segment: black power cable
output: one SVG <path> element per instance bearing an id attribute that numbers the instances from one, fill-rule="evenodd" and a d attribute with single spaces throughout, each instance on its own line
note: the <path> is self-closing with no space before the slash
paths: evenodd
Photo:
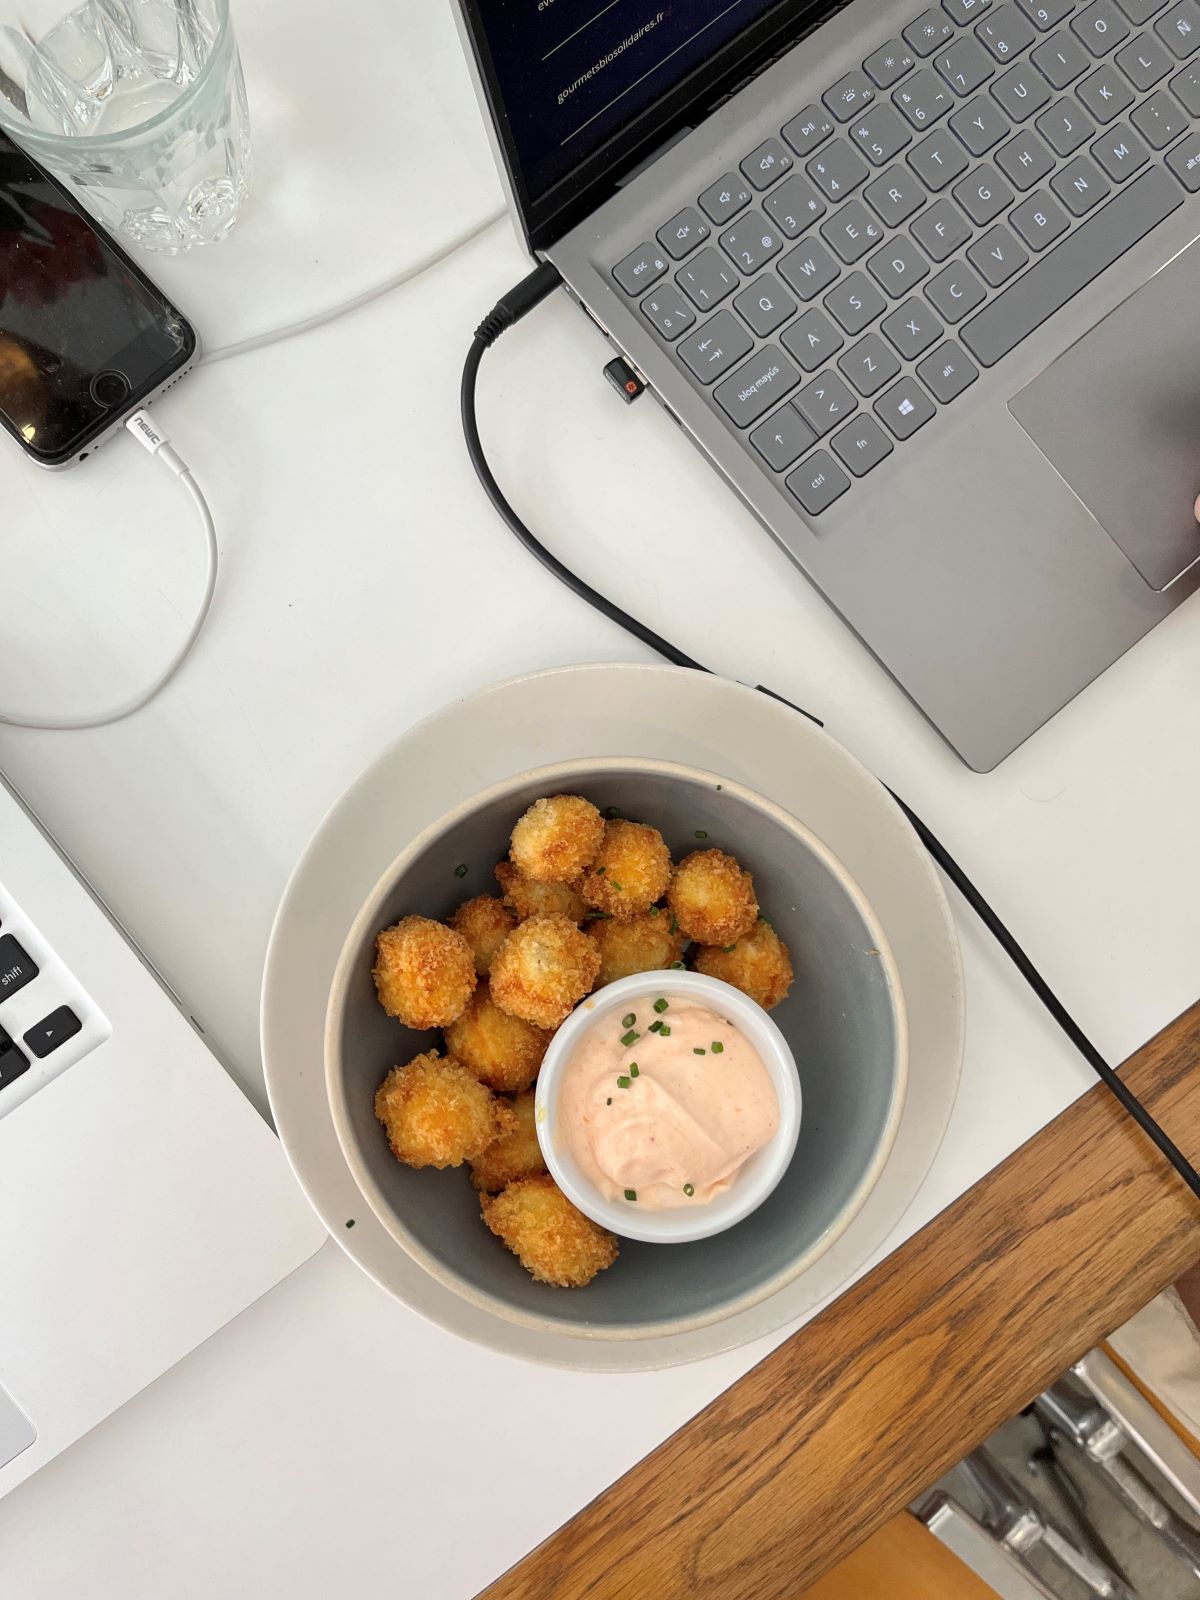
<path id="1" fill-rule="evenodd" d="M 558 270 L 544 262 L 509 292 L 478 327 L 466 359 L 461 383 L 461 414 L 466 445 L 473 466 L 492 505 L 524 548 L 573 593 L 672 664 L 703 672 L 710 671 L 584 582 L 537 539 L 506 498 L 488 464 L 479 433 L 476 402 L 477 380 L 483 355 L 504 332 L 550 295 L 563 282 Z M 1200 1194 L 1200 1174 L 1094 1046 L 1067 1011 L 997 913 L 935 835 L 900 797 L 889 790 L 937 865 L 955 885 L 1067 1038 L 1198 1198 Z M 761 691 L 783 701 L 783 697 L 760 686 Z"/>

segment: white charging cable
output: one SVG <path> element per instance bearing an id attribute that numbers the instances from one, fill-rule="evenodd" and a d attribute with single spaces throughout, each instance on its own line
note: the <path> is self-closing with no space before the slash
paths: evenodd
<path id="1" fill-rule="evenodd" d="M 0 709 L 0 725 L 47 731 L 79 731 L 103 727 L 119 722 L 145 707 L 173 680 L 192 650 L 202 631 L 210 611 L 216 589 L 219 555 L 214 521 L 208 502 L 187 465 L 143 408 L 126 420 L 126 427 L 135 438 L 179 479 L 198 512 L 206 541 L 207 569 L 202 599 L 186 637 L 165 668 L 151 684 L 126 701 L 108 710 L 81 717 L 62 717 L 15 714 Z"/>

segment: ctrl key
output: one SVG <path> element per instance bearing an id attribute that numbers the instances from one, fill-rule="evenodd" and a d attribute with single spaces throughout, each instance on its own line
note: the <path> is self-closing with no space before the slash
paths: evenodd
<path id="1" fill-rule="evenodd" d="M 851 480 L 826 451 L 817 451 L 786 479 L 788 487 L 807 513 L 815 516 L 825 511 L 851 487 Z"/>
<path id="2" fill-rule="evenodd" d="M 29 1066 L 28 1059 L 17 1047 L 4 1029 L 0 1026 L 0 1091 L 28 1070 Z"/>

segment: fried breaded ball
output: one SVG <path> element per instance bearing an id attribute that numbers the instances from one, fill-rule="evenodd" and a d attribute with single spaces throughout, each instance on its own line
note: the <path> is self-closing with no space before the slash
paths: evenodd
<path id="1" fill-rule="evenodd" d="M 742 868 L 735 859 L 718 849 L 707 849 L 690 853 L 675 869 L 668 894 L 668 904 L 685 936 L 702 944 L 721 946 L 733 943 L 753 928 L 759 913 L 752 876 Z"/>
<path id="2" fill-rule="evenodd" d="M 442 924 L 420 916 L 408 916 L 379 934 L 376 941 L 376 962 L 373 973 L 378 996 L 386 1012 L 412 1029 L 421 1030 L 446 1026 L 462 1013 L 477 983 L 472 949 L 462 934 Z"/>
<path id="3" fill-rule="evenodd" d="M 385 1129 L 391 1147 L 398 1160 L 412 1167 L 449 1168 L 480 1157 L 501 1135 L 515 1131 L 518 1119 L 510 1104 L 495 1097 L 456 1060 L 433 1051 L 420 1054 L 405 1065 L 392 1068 L 375 1095 L 375 1114 Z"/>
<path id="4" fill-rule="evenodd" d="M 514 865 L 529 878 L 542 883 L 572 883 L 596 857 L 603 838 L 604 824 L 598 808 L 578 795 L 559 795 L 536 800 L 516 823 L 511 836 L 510 858 Z"/>
<path id="5" fill-rule="evenodd" d="M 486 1225 L 515 1254 L 536 1281 L 560 1287 L 583 1287 L 618 1258 L 618 1239 L 578 1211 L 548 1176 L 535 1176 L 510 1183 L 499 1196 L 481 1195 L 481 1208 Z"/>
<path id="6" fill-rule="evenodd" d="M 566 917 L 536 915 L 519 924 L 495 956 L 490 977 L 491 998 L 500 1009 L 539 1028 L 555 1029 L 565 1020 L 577 1002 L 592 990 L 601 959 L 596 944 Z"/>
<path id="7" fill-rule="evenodd" d="M 585 923 L 585 930 L 600 951 L 600 966 L 597 983 L 599 987 L 637 973 L 668 968 L 678 960 L 686 942 L 670 911 L 654 909 L 657 914 L 649 913 L 624 922 L 613 919 L 604 919 Z"/>
<path id="8" fill-rule="evenodd" d="M 529 1090 L 516 1097 L 511 1105 L 518 1123 L 516 1130 L 502 1135 L 472 1162 L 472 1180 L 476 1188 L 491 1193 L 496 1193 L 517 1180 L 545 1172 L 545 1163 L 537 1137 L 535 1121 L 535 1093 Z"/>
<path id="9" fill-rule="evenodd" d="M 743 991 L 766 1010 L 770 1010 L 786 998 L 794 978 L 794 971 L 787 947 L 765 920 L 759 920 L 748 935 L 736 941 L 733 947 L 705 946 L 697 952 L 694 965 L 698 972 L 724 981 Z"/>
<path id="10" fill-rule="evenodd" d="M 481 982 L 463 1014 L 445 1030 L 446 1047 L 449 1053 L 489 1089 L 516 1094 L 528 1088 L 536 1077 L 551 1036 L 549 1032 L 502 1010 L 494 1004 L 487 981 Z"/>
<path id="11" fill-rule="evenodd" d="M 481 895 L 461 904 L 449 919 L 449 925 L 464 936 L 472 950 L 477 975 L 481 978 L 487 977 L 495 953 L 516 924 L 516 919 L 497 897 Z"/>
<path id="12" fill-rule="evenodd" d="M 605 824 L 604 839 L 596 859 L 580 881 L 579 891 L 588 906 L 605 912 L 618 920 L 628 920 L 644 914 L 666 891 L 671 873 L 670 854 L 661 834 L 652 827 L 618 818 Z"/>
<path id="13" fill-rule="evenodd" d="M 563 915 L 578 924 L 585 915 L 586 908 L 575 888 L 567 884 L 543 884 L 527 877 L 509 862 L 502 862 L 495 869 L 495 875 L 500 885 L 505 907 L 521 922 L 534 915 Z"/>

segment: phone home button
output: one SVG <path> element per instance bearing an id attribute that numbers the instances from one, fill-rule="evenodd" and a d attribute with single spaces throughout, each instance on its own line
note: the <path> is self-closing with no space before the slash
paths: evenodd
<path id="1" fill-rule="evenodd" d="M 93 379 L 90 388 L 92 396 L 96 403 L 108 409 L 120 405 L 130 394 L 130 384 L 123 374 L 113 371 L 107 371 L 99 374 Z"/>

